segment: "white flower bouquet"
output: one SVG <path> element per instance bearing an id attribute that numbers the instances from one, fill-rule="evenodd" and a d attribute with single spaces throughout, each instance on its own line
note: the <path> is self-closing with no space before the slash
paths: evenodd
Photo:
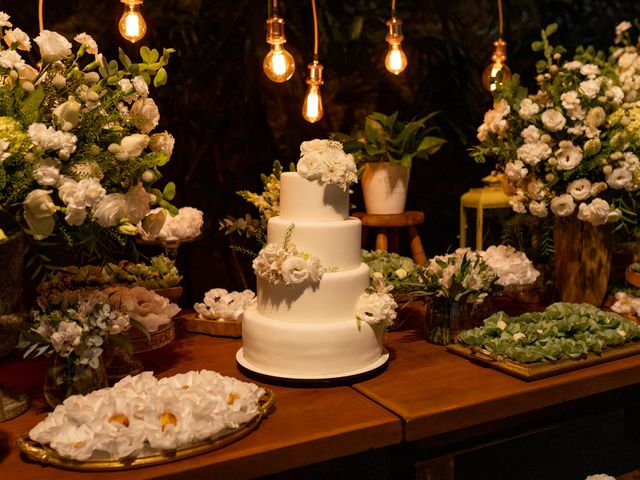
<path id="1" fill-rule="evenodd" d="M 549 37 L 557 28 L 554 23 L 542 31 L 542 40 L 533 43 L 532 50 L 543 52 L 544 59 L 537 62 L 537 92 L 529 93 L 520 85 L 518 74 L 496 91 L 494 108 L 486 113 L 478 132 L 479 145 L 470 151 L 476 161 L 483 162 L 489 157 L 496 159 L 497 169 L 505 174 L 510 192 L 510 202 L 515 212 L 530 213 L 537 217 L 548 217 L 549 211 L 558 218 L 576 214 L 579 219 L 596 226 L 621 220 L 620 227 L 634 224 L 640 188 L 640 161 L 637 155 L 640 145 L 640 103 L 637 94 L 640 83 L 640 63 L 637 46 L 631 44 L 627 30 L 631 25 L 626 22 L 617 28 L 619 46 L 612 47 L 609 56 L 592 48 L 578 48 L 572 59 L 564 59 L 565 48 L 549 44 Z"/>
<path id="2" fill-rule="evenodd" d="M 99 52 L 95 41 L 85 33 L 76 36 L 74 45 L 58 33 L 44 30 L 33 40 L 40 50 L 37 68 L 28 64 L 22 53 L 32 54 L 32 42 L 22 30 L 13 27 L 7 14 L 0 12 L 0 206 L 14 218 L 33 239 L 57 243 L 98 256 L 119 249 L 128 242 L 127 236 L 137 234 L 137 224 L 146 217 L 152 203 L 176 211 L 169 202 L 176 192 L 172 183 L 162 191 L 150 187 L 161 175 L 158 168 L 169 162 L 175 141 L 168 132 L 152 133 L 159 121 L 158 107 L 149 95 L 149 85 L 160 86 L 167 82 L 165 67 L 173 50 L 167 48 L 161 53 L 143 46 L 140 51 L 143 62 L 135 63 L 120 50 L 121 68 L 115 60 L 109 61 Z"/>
<path id="3" fill-rule="evenodd" d="M 297 171 L 300 176 L 309 180 L 316 180 L 322 183 L 328 183 L 336 185 L 343 190 L 347 191 L 351 184 L 357 182 L 357 171 L 353 155 L 345 153 L 342 145 L 339 141 L 315 139 L 314 140 L 302 142 L 300 147 L 301 155 L 300 159 L 297 164 Z"/>

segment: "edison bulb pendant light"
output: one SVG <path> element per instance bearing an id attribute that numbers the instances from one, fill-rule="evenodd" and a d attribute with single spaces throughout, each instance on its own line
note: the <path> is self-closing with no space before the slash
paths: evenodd
<path id="1" fill-rule="evenodd" d="M 306 82 L 308 86 L 302 109 L 302 114 L 305 120 L 311 123 L 315 123 L 321 119 L 323 115 L 323 108 L 320 87 L 323 83 L 322 76 L 322 65 L 315 59 L 313 63 L 308 65 L 309 71 L 309 78 L 307 78 Z"/>
<path id="2" fill-rule="evenodd" d="M 493 93 L 504 82 L 511 78 L 511 71 L 506 64 L 507 57 L 506 52 L 507 43 L 500 37 L 494 44 L 494 51 L 491 58 L 492 62 L 485 69 L 482 76 L 482 81 L 484 88 Z"/>
<path id="3" fill-rule="evenodd" d="M 407 66 L 407 58 L 402 48 L 401 43 L 404 38 L 401 29 L 402 22 L 394 16 L 385 23 L 388 27 L 388 32 L 385 39 L 389 44 L 389 49 L 385 58 L 385 68 L 391 73 L 398 75 L 404 71 Z"/>
<path id="4" fill-rule="evenodd" d="M 289 80 L 295 71 L 295 62 L 292 56 L 282 45 L 287 42 L 284 32 L 284 20 L 276 15 L 274 15 L 267 20 L 267 33 L 266 40 L 271 46 L 270 50 L 263 60 L 263 69 L 267 77 L 272 81 L 279 83 Z"/>
<path id="5" fill-rule="evenodd" d="M 143 2 L 142 0 L 121 0 L 121 2 L 125 4 L 125 10 L 119 22 L 119 29 L 122 36 L 131 42 L 134 43 L 143 38 L 147 31 L 146 23 L 141 13 L 140 8 Z"/>

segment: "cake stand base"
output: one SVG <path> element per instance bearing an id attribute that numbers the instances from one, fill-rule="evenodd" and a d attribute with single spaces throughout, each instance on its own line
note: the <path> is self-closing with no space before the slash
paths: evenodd
<path id="1" fill-rule="evenodd" d="M 254 374 L 258 375 L 262 380 L 269 381 L 275 381 L 280 384 L 283 381 L 294 384 L 301 383 L 319 384 L 349 383 L 356 380 L 360 380 L 364 377 L 370 377 L 379 373 L 386 368 L 389 358 L 389 354 L 387 350 L 383 348 L 380 358 L 361 369 L 333 374 L 317 375 L 289 374 L 282 372 L 275 372 L 256 367 L 246 360 L 242 347 L 236 352 L 236 361 L 243 371 L 249 375 Z"/>

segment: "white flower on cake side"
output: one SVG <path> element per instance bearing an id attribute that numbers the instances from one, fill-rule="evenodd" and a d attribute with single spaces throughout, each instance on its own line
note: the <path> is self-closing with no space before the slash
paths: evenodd
<path id="1" fill-rule="evenodd" d="M 254 292 L 248 289 L 241 292 L 235 291 L 229 292 L 225 289 L 219 288 L 215 288 L 206 292 L 203 303 L 194 303 L 194 309 L 200 318 L 215 320 L 221 320 L 226 319 L 235 320 L 239 320 L 244 311 L 256 303 L 256 297 Z"/>
<path id="2" fill-rule="evenodd" d="M 282 284 L 289 286 L 301 284 L 307 282 L 315 284 L 319 283 L 325 270 L 318 258 L 304 252 L 299 252 L 296 246 L 291 241 L 291 234 L 295 225 L 292 224 L 287 231 L 282 245 L 274 243 L 268 243 L 260 252 L 253 262 L 253 268 L 256 276 L 266 279 L 270 283 L 275 285 Z"/>
<path id="3" fill-rule="evenodd" d="M 385 329 L 392 326 L 397 315 L 395 310 L 398 306 L 393 297 L 389 292 L 393 289 L 393 285 L 386 285 L 382 273 L 378 272 L 373 272 L 372 279 L 373 286 L 369 288 L 367 292 L 363 293 L 359 298 L 356 305 L 356 317 L 358 329 L 361 330 L 361 322 L 364 322 L 374 327 L 378 326 Z"/>
<path id="4" fill-rule="evenodd" d="M 302 142 L 300 149 L 301 151 L 301 157 L 297 164 L 297 170 L 300 176 L 309 180 L 317 180 L 323 183 L 331 183 L 346 191 L 352 183 L 357 183 L 357 170 L 354 159 L 353 154 L 346 154 L 341 143 L 337 141 L 316 139 L 314 140 Z"/>

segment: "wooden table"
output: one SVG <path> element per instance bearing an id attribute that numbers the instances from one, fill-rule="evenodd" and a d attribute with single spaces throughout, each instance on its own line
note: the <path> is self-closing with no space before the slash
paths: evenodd
<path id="1" fill-rule="evenodd" d="M 45 416 L 47 411 L 42 394 L 45 362 L 39 360 L 20 362 L 14 361 L 0 363 L 0 382 L 10 389 L 27 393 L 34 400 L 31 409 L 25 414 L 0 425 L 0 479 L 81 479 L 121 478 L 134 479 L 189 476 L 189 480 L 217 478 L 252 478 L 322 461 L 396 444 L 401 441 L 402 427 L 399 418 L 347 386 L 328 388 L 293 388 L 269 386 L 276 393 L 276 410 L 250 435 L 220 450 L 168 464 L 123 472 L 87 473 L 68 471 L 33 463 L 22 457 L 16 443 L 16 437 L 27 432 Z M 159 376 L 167 376 L 191 370 L 208 369 L 251 382 L 236 367 L 235 354 L 242 341 L 191 334 L 182 334 L 169 346 L 140 356 L 146 368 L 155 372 Z"/>

